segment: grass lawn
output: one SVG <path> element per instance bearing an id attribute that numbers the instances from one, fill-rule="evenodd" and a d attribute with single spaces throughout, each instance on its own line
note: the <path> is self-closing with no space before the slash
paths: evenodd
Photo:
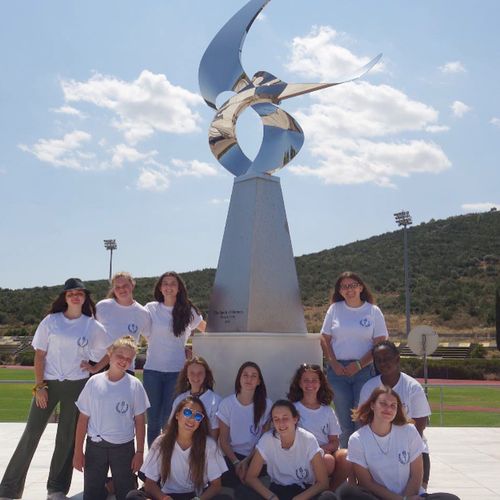
<path id="1" fill-rule="evenodd" d="M 446 407 L 441 417 L 439 409 L 440 397 L 440 387 L 429 387 L 429 400 L 433 409 L 431 420 L 431 426 L 459 426 L 500 427 L 500 412 L 496 413 L 478 410 L 465 412 L 462 408 L 455 411 L 449 406 L 468 406 L 500 409 L 500 387 L 480 387 L 476 386 L 464 387 L 443 386 L 443 403 Z M 0 381 L 21 381 L 16 383 L 0 382 L 0 422 L 22 422 L 26 420 L 31 400 L 31 393 L 34 377 L 32 369 L 12 369 L 0 369 Z M 142 370 L 137 373 L 138 377 L 142 380 Z"/>

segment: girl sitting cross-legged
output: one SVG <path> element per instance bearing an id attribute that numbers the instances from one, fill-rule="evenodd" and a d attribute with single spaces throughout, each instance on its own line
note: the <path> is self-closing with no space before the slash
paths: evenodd
<path id="1" fill-rule="evenodd" d="M 211 499 L 226 500 L 230 497 L 220 494 L 222 473 L 226 471 L 227 467 L 215 441 L 210 436 L 207 415 L 203 404 L 198 397 L 188 396 L 177 405 L 174 416 L 167 426 L 165 430 L 154 442 L 141 469 L 146 477 L 144 491 L 134 490 L 127 495 L 127 500 L 206 500 Z"/>

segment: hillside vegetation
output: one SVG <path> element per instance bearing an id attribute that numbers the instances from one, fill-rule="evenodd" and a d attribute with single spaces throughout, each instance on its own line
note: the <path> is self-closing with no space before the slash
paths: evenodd
<path id="1" fill-rule="evenodd" d="M 500 274 L 500 211 L 478 214 L 458 216 L 413 226 L 408 229 L 411 288 L 411 310 L 414 318 L 431 324 L 438 329 L 454 331 L 493 330 L 495 323 L 495 296 Z M 318 331 L 331 294 L 331 290 L 336 276 L 344 270 L 352 270 L 362 275 L 372 288 L 388 320 L 390 329 L 394 331 L 402 329 L 404 309 L 403 233 L 399 230 L 316 253 L 295 258 L 309 330 Z M 29 334 L 47 311 L 48 306 L 62 287 L 58 286 L 13 290 L 0 288 L 0 332 L 8 335 Z M 183 274 L 192 299 L 203 311 L 207 310 L 210 291 L 215 275 L 213 268 Z M 156 278 L 138 278 L 135 295 L 137 300 L 144 304 L 152 299 L 152 291 Z M 105 297 L 108 286 L 107 280 L 86 282 L 96 300 Z"/>

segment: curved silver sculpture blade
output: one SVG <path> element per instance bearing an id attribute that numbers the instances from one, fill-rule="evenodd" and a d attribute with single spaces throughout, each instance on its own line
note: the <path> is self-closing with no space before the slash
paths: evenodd
<path id="1" fill-rule="evenodd" d="M 199 68 L 199 84 L 202 97 L 209 106 L 216 109 L 216 99 L 219 94 L 225 91 L 238 91 L 250 82 L 241 64 L 241 49 L 249 29 L 258 15 L 270 0 L 251 0 L 230 19 L 220 30 L 208 46 L 201 60 Z"/>
<path id="2" fill-rule="evenodd" d="M 258 71 L 250 81 L 241 64 L 241 51 L 245 38 L 256 17 L 270 0 L 251 0 L 230 19 L 217 34 L 208 47 L 202 58 L 199 69 L 199 83 L 202 96 L 210 107 L 217 109 L 216 102 L 217 96 L 224 91 L 234 91 L 235 95 L 222 104 L 211 123 L 209 131 L 209 145 L 214 156 L 227 170 L 237 177 L 247 174 L 251 175 L 270 174 L 282 168 L 296 156 L 304 142 L 304 133 L 293 117 L 277 106 L 282 100 L 355 80 L 367 73 L 382 58 L 381 53 L 363 67 L 336 82 L 312 84 L 308 83 L 290 84 L 265 71 Z M 238 143 L 236 135 L 236 123 L 239 116 L 249 106 L 257 112 L 262 120 L 264 128 L 263 140 L 259 151 L 253 163 L 244 153 Z"/>

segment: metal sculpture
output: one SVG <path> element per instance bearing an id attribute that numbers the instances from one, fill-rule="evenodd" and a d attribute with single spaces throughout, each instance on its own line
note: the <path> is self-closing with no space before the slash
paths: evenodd
<path id="1" fill-rule="evenodd" d="M 252 175 L 270 174 L 282 168 L 295 157 L 303 145 L 304 137 L 302 129 L 293 117 L 278 106 L 282 100 L 358 79 L 370 70 L 381 58 L 380 54 L 363 67 L 334 83 L 287 83 L 265 71 L 259 71 L 250 79 L 243 68 L 240 57 L 243 44 L 249 30 L 258 15 L 270 0 L 251 0 L 227 22 L 214 38 L 203 55 L 199 69 L 199 83 L 202 96 L 208 105 L 217 110 L 209 130 L 209 145 L 214 156 L 227 170 L 237 177 L 247 174 Z M 237 142 L 236 131 L 236 120 L 249 105 L 260 115 L 264 128 L 262 144 L 256 158 L 252 161 L 246 156 Z M 216 104 L 217 95 L 225 91 L 232 91 L 236 93 L 218 108 Z"/>

